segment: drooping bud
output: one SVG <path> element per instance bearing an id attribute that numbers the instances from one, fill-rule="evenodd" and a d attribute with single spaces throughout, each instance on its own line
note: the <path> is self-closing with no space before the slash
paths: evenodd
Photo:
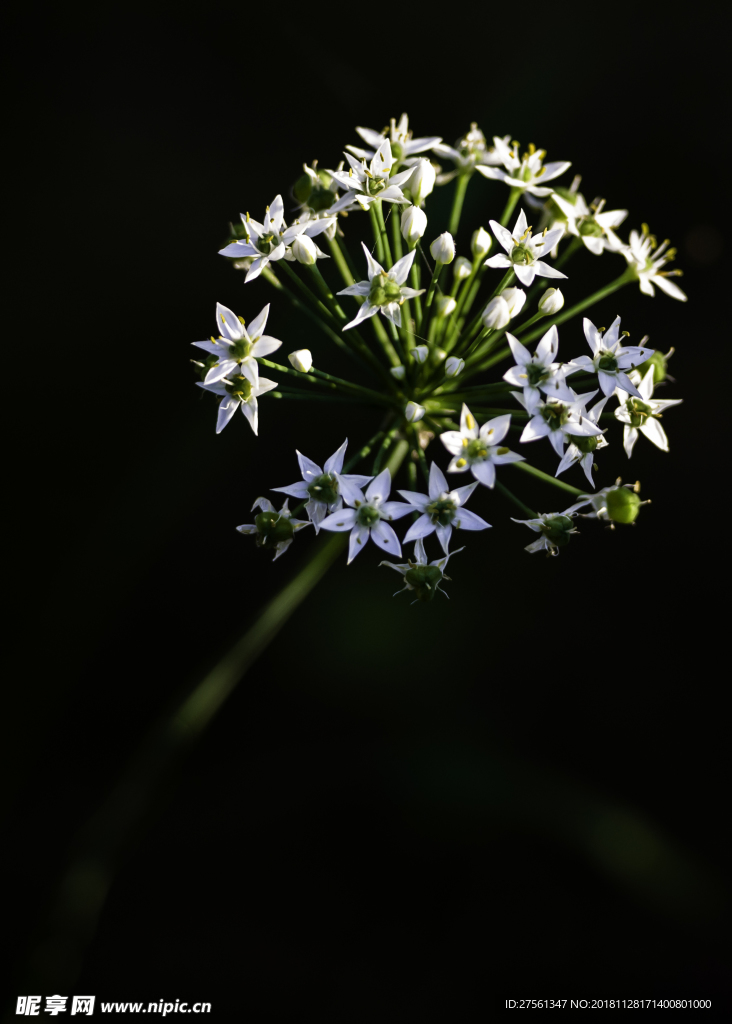
<path id="1" fill-rule="evenodd" d="M 558 547 L 563 547 L 569 544 L 571 533 L 576 532 L 571 519 L 567 516 L 560 514 L 546 519 L 541 525 L 541 530 L 546 536 L 551 545 Z"/>
<path id="2" fill-rule="evenodd" d="M 451 263 L 455 256 L 455 244 L 452 235 L 448 232 L 444 232 L 430 244 L 430 252 L 435 262 L 443 265 Z"/>
<path id="3" fill-rule="evenodd" d="M 414 246 L 418 240 L 422 238 L 426 230 L 427 222 L 427 218 L 424 212 L 416 206 L 408 206 L 401 215 L 401 232 L 404 239 L 410 246 Z"/>
<path id="4" fill-rule="evenodd" d="M 293 255 L 298 262 L 305 265 L 312 265 L 316 263 L 318 256 L 318 251 L 317 247 L 311 238 L 306 235 L 302 234 L 295 237 L 292 242 L 291 249 Z"/>
<path id="5" fill-rule="evenodd" d="M 511 318 L 511 316 L 507 302 L 502 295 L 494 298 L 489 302 L 482 314 L 482 321 L 484 328 L 493 330 L 501 329 L 507 326 Z"/>
<path id="6" fill-rule="evenodd" d="M 405 573 L 404 578 L 409 590 L 414 591 L 417 600 L 423 602 L 432 600 L 437 592 L 438 586 L 444 576 L 438 566 L 411 563 L 412 567 Z"/>
<path id="7" fill-rule="evenodd" d="M 305 373 L 309 372 L 312 367 L 313 363 L 311 351 L 307 349 L 303 349 L 292 352 L 288 356 L 288 360 L 293 368 Z"/>
<path id="8" fill-rule="evenodd" d="M 292 524 L 287 516 L 275 512 L 262 512 L 254 518 L 257 529 L 257 545 L 265 549 L 275 549 L 278 545 L 292 540 L 294 529 Z"/>
<path id="9" fill-rule="evenodd" d="M 429 348 L 425 345 L 421 345 L 411 349 L 411 356 L 420 364 L 424 364 L 429 356 Z"/>
<path id="10" fill-rule="evenodd" d="M 501 296 L 507 304 L 510 317 L 513 318 L 518 315 L 525 303 L 526 299 L 526 293 L 520 288 L 515 287 L 504 289 Z"/>
<path id="11" fill-rule="evenodd" d="M 473 233 L 471 241 L 471 251 L 475 259 L 481 259 L 488 255 L 492 246 L 492 236 L 486 230 L 481 227 Z"/>
<path id="12" fill-rule="evenodd" d="M 398 365 L 390 368 L 390 372 L 393 377 L 398 380 L 403 380 L 405 376 L 405 367 L 402 365 Z"/>
<path id="13" fill-rule="evenodd" d="M 439 318 L 444 318 L 448 316 L 453 312 L 457 305 L 456 301 L 453 297 L 446 295 L 441 295 L 436 299 L 435 306 L 435 315 Z"/>
<path id="14" fill-rule="evenodd" d="M 421 206 L 425 199 L 434 189 L 436 178 L 436 173 L 434 167 L 428 159 L 420 159 L 416 164 L 412 173 L 405 185 L 412 195 L 415 205 Z"/>
<path id="15" fill-rule="evenodd" d="M 445 367 L 445 375 L 449 378 L 457 377 L 462 371 L 465 365 L 465 361 L 461 358 L 455 356 L 451 356 L 446 360 Z"/>
<path id="16" fill-rule="evenodd" d="M 458 257 L 453 268 L 453 273 L 455 280 L 460 281 L 470 276 L 472 272 L 472 264 L 466 257 Z"/>
<path id="17" fill-rule="evenodd" d="M 544 294 L 538 304 L 539 311 L 544 315 L 553 315 L 559 311 L 564 305 L 564 297 L 560 289 L 550 288 Z"/>
<path id="18" fill-rule="evenodd" d="M 425 413 L 425 408 L 417 403 L 409 401 L 406 406 L 404 412 L 405 417 L 409 423 L 414 423 L 420 421 L 423 417 Z"/>

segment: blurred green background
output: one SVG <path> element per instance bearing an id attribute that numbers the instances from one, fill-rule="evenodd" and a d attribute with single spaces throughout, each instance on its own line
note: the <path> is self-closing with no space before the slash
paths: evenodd
<path id="1" fill-rule="evenodd" d="M 2 744 L 10 862 L 4 899 L 14 949 L 11 993 L 89 991 L 104 999 L 208 998 L 219 1015 L 247 1010 L 264 1019 L 308 1007 L 352 1017 L 391 1009 L 408 1018 L 526 995 L 728 998 L 727 753 L 723 608 L 726 299 L 719 117 L 726 84 L 714 21 L 676 22 L 613 7 L 600 27 L 580 8 L 533 5 L 528 16 L 482 6 L 414 24 L 308 9 L 289 15 L 215 3 L 42 10 L 15 25 L 19 84 L 8 114 L 20 164 L 13 330 L 36 355 L 30 388 L 10 382 L 5 457 L 10 484 L 6 533 L 12 611 Z M 217 438 L 214 407 L 194 388 L 189 343 L 211 333 L 217 299 L 249 319 L 272 297 L 264 280 L 247 286 L 216 253 L 241 209 L 257 217 L 278 191 L 286 195 L 305 161 L 333 167 L 358 124 L 379 129 L 406 109 L 416 134 L 440 134 L 451 144 L 475 119 L 488 135 L 507 133 L 573 162 L 585 195 L 631 211 L 622 233 L 643 222 L 678 246 L 688 306 L 626 288 L 590 314 L 602 326 L 620 312 L 624 327 L 664 351 L 676 346 L 666 396 L 685 398 L 665 419 L 672 454 L 659 453 L 641 437 L 629 467 L 616 431 L 600 465 L 598 485 L 639 478 L 651 502 L 634 527 L 610 532 L 590 522 L 557 560 L 524 554 L 529 534 L 507 520 L 512 508 L 483 489 L 471 506 L 495 526 L 451 562 L 450 600 L 414 608 L 370 551 L 348 568 L 340 559 L 249 673 L 197 747 L 168 771 L 144 739 L 228 648 L 313 550 L 308 530 L 276 565 L 235 532 L 257 495 L 296 479 L 295 447 L 320 463 L 348 436 L 353 448 L 375 433 L 378 415 L 262 400 L 258 441 L 240 417 Z M 312 347 L 318 366 L 346 370 L 308 326 L 274 298 L 268 329 L 290 349 Z M 501 213 L 506 187 L 474 178 L 468 190 L 457 251 L 465 253 L 472 228 Z M 581 254 L 570 265 L 567 296 L 578 298 L 622 271 L 622 259 Z M 584 352 L 580 323 L 559 328 L 564 358 Z M 543 511 L 556 499 L 520 479 L 522 497 Z M 555 458 L 541 442 L 528 454 L 551 472 Z M 448 210 L 452 185 L 430 207 Z M 30 46 L 35 73 L 20 72 Z"/>

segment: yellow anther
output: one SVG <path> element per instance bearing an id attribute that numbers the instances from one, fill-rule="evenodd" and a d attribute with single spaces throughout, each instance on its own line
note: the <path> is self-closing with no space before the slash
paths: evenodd
<path id="1" fill-rule="evenodd" d="M 474 430 L 476 423 L 471 413 L 466 416 L 466 424 L 470 430 Z"/>
<path id="2" fill-rule="evenodd" d="M 494 433 L 494 429 L 492 428 L 487 432 L 487 436 L 489 436 L 493 434 Z"/>
<path id="3" fill-rule="evenodd" d="M 243 325 L 245 325 L 245 321 L 243 317 L 239 316 L 238 317 L 239 322 Z"/>
<path id="4" fill-rule="evenodd" d="M 217 340 L 212 336 L 210 336 L 210 340 L 213 344 L 217 344 Z"/>
<path id="5" fill-rule="evenodd" d="M 463 458 L 461 458 L 457 460 L 456 464 L 456 468 L 463 468 L 466 464 L 467 466 L 467 460 Z"/>
<path id="6" fill-rule="evenodd" d="M 538 179 L 546 173 L 546 167 L 542 167 L 536 175 L 537 180 Z"/>
<path id="7" fill-rule="evenodd" d="M 463 437 L 462 442 L 462 446 L 464 447 L 468 447 L 469 441 L 468 443 L 468 439 Z"/>
<path id="8" fill-rule="evenodd" d="M 528 155 L 530 156 L 534 154 L 536 152 L 536 148 L 532 142 L 528 146 Z"/>

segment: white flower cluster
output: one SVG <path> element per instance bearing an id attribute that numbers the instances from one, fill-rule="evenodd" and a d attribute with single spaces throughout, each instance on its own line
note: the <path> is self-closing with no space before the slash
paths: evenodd
<path id="1" fill-rule="evenodd" d="M 659 419 L 681 399 L 656 399 L 654 389 L 666 386 L 668 357 L 645 343 L 629 346 L 618 315 L 606 331 L 585 316 L 582 322 L 588 350 L 563 363 L 559 358 L 559 327 L 635 280 L 646 296 L 658 289 L 681 302 L 686 299 L 667 266 L 676 254 L 667 241 L 659 246 L 645 224 L 624 243 L 618 233 L 628 211 L 605 209 L 605 200 L 585 201 L 577 176 L 568 188 L 556 182 L 571 167 L 567 161 L 545 162 L 546 151 L 495 135 L 490 145 L 476 124 L 451 147 L 436 136 L 413 138 L 406 114 L 380 131 L 357 127 L 363 145 L 347 145 L 339 165 L 324 171 L 314 161 L 292 187 L 292 213 L 279 193 L 258 222 L 245 213 L 221 254 L 245 274 L 244 282 L 265 281 L 279 300 L 292 303 L 312 337 L 311 347 L 292 349 L 285 364 L 269 360 L 284 343 L 264 333 L 271 309 L 268 302 L 248 324 L 223 304 L 216 305 L 217 336 L 193 344 L 206 355 L 195 361 L 201 388 L 220 397 L 216 432 L 222 431 L 240 407 L 255 434 L 258 430 L 258 399 L 267 393 L 280 409 L 295 401 L 327 402 L 361 429 L 371 415 L 375 433 L 344 466 L 347 440 L 321 466 L 298 452 L 301 480 L 273 490 L 289 496 L 279 511 L 264 496 L 255 500 L 255 521 L 237 528 L 279 558 L 305 526 L 348 535 L 349 563 L 371 539 L 382 550 L 401 558 L 402 543 L 414 543 L 413 559 L 389 563 L 418 601 L 428 601 L 441 589 L 453 530 L 484 531 L 491 523 L 464 506 L 480 485 L 522 510 L 521 523 L 540 536 L 525 549 L 555 554 L 570 542 L 578 512 L 613 524 L 634 522 L 642 505 L 637 490 L 617 482 L 591 494 L 556 478 L 579 467 L 593 489 L 598 453 L 608 446 L 612 424 L 623 424 L 623 447 L 629 458 L 640 433 L 665 452 L 669 442 Z M 623 256 L 621 274 L 569 306 L 562 289 L 546 285 L 570 280 L 563 268 L 578 251 Z M 574 502 L 561 512 L 537 514 L 503 482 L 506 475 L 517 480 L 527 475 L 574 495 Z M 460 225 L 468 183 L 477 176 L 487 194 L 505 187 L 498 218 L 467 231 Z M 519 445 L 547 438 L 559 461 L 552 477 L 504 443 L 512 430 Z M 434 189 L 455 182 L 449 224 L 438 226 L 429 245 L 422 243 L 430 226 L 429 202 Z M 326 344 L 354 362 L 350 380 L 332 373 Z M 449 458 L 443 471 L 424 451 L 438 437 Z M 443 555 L 429 562 L 424 540 L 434 533 Z M 389 500 L 394 476 L 404 471 L 408 486 L 396 489 L 403 501 Z M 443 473 L 472 475 L 473 483 L 452 488 Z M 401 542 L 391 523 L 407 516 L 411 520 Z M 352 257 L 352 242 L 360 243 L 364 264 Z M 281 384 L 259 375 L 261 369 L 275 371 Z M 371 458 L 369 472 L 350 472 Z M 604 410 L 613 397 L 618 403 L 613 412 Z M 462 233 L 471 241 L 460 253 Z"/>

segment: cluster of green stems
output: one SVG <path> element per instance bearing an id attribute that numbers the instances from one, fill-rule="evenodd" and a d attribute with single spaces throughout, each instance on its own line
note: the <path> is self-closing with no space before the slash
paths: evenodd
<path id="1" fill-rule="evenodd" d="M 515 283 L 513 269 L 508 270 L 491 293 L 480 295 L 486 271 L 484 254 L 473 258 L 469 274 L 461 280 L 454 279 L 449 295 L 456 303 L 449 315 L 441 315 L 433 296 L 442 292 L 440 280 L 445 267 L 431 264 L 418 241 L 409 284 L 418 291 L 430 279 L 424 294 L 401 302 L 402 327 L 376 314 L 354 328 L 342 329 L 351 318 L 342 307 L 337 291 L 326 281 L 317 264 L 299 266 L 300 274 L 284 259 L 265 268 L 262 276 L 342 352 L 372 379 L 365 386 L 312 367 L 307 373 L 264 358 L 258 362 L 286 378 L 270 396 L 276 399 L 358 404 L 378 408 L 382 414 L 381 429 L 350 461 L 349 469 L 373 454 L 373 474 L 392 462 L 391 457 L 407 438 L 413 454 L 407 463 L 410 484 L 415 485 L 419 466 L 426 480 L 428 469 L 419 434 L 427 428 L 436 435 L 447 429 L 455 429 L 460 402 L 469 402 L 474 413 L 483 418 L 510 412 L 519 424 L 529 416 L 522 410 L 501 405 L 509 400 L 511 386 L 502 381 L 466 386 L 471 379 L 512 357 L 505 339 L 506 329 L 493 330 L 483 327 L 482 315 L 487 303 Z M 539 311 L 511 323 L 510 331 L 526 345 L 538 339 L 551 327 L 572 319 L 632 280 L 636 276 L 630 267 L 612 282 L 550 318 Z M 386 216 L 381 200 L 369 205 L 374 257 L 387 272 L 409 249 L 401 235 L 399 209 L 390 204 Z M 364 278 L 356 268 L 341 232 L 327 241 L 334 266 L 345 288 Z M 454 236 L 459 229 L 464 197 L 472 171 L 457 177 L 449 225 Z M 529 473 L 574 496 L 585 492 L 546 474 L 524 461 L 513 464 L 520 472 Z M 553 266 L 560 268 L 581 248 L 582 243 L 572 237 Z M 512 187 L 500 223 L 507 226 L 522 192 Z M 495 488 L 530 518 L 537 515 L 500 482 Z M 458 378 L 445 375 L 445 361 L 450 355 L 465 360 Z M 524 310 L 528 310 L 549 282 L 539 278 L 529 290 Z M 409 422 L 404 412 L 410 401 L 426 410 L 419 423 Z M 412 353 L 417 346 L 428 348 L 428 358 L 422 363 Z M 389 372 L 396 367 L 403 367 L 401 380 Z"/>

